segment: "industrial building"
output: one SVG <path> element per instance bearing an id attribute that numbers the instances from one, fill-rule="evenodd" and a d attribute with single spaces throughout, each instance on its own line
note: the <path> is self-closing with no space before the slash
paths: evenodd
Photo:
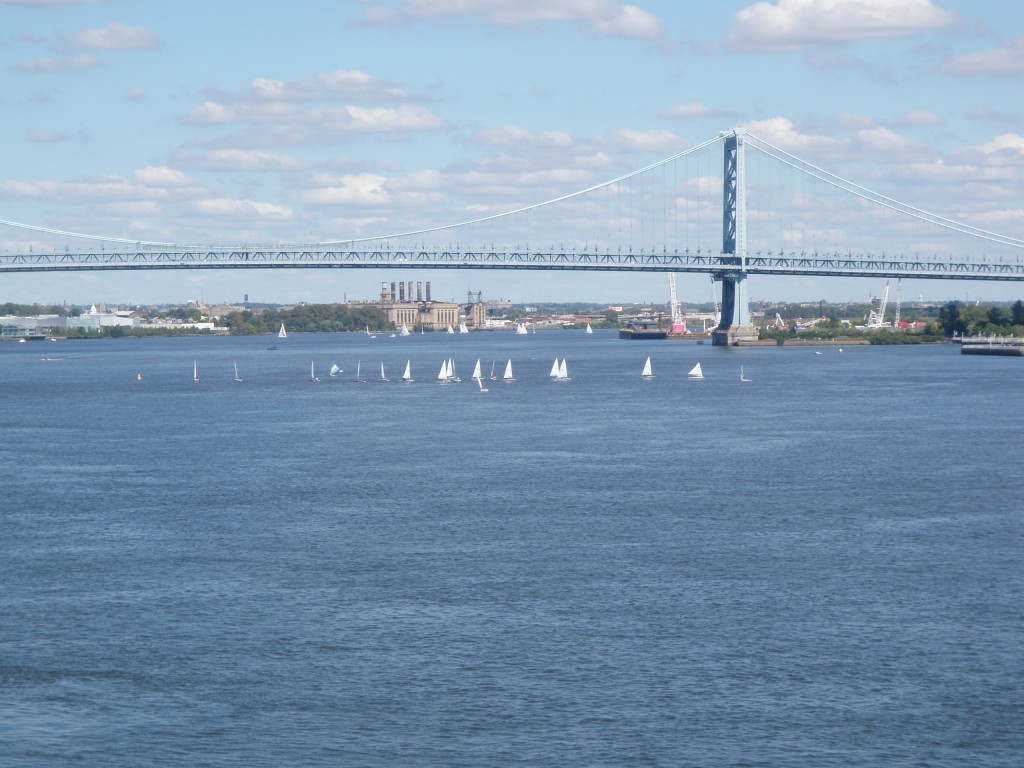
<path id="1" fill-rule="evenodd" d="M 416 282 L 414 295 L 414 282 L 382 282 L 380 297 L 380 307 L 385 313 L 389 322 L 399 328 L 404 325 L 411 331 L 416 328 L 438 330 L 447 330 L 448 326 L 457 327 L 460 321 L 458 305 L 454 303 L 433 301 L 431 295 L 431 282 Z"/>

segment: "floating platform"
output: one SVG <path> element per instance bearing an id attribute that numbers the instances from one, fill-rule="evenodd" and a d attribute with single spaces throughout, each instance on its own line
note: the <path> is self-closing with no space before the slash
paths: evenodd
<path id="1" fill-rule="evenodd" d="M 619 329 L 619 339 L 644 340 L 663 340 L 667 338 L 668 334 L 667 330 L 656 327 L 651 327 L 647 324 L 631 323 L 625 327 Z"/>
<path id="2" fill-rule="evenodd" d="M 1018 356 L 1024 356 L 1024 340 L 1014 339 L 1005 341 L 974 341 L 968 340 L 961 343 L 961 354 L 968 355 Z"/>

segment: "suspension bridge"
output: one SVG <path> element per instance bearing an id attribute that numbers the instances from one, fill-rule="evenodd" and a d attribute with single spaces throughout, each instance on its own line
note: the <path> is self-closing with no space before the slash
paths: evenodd
<path id="1" fill-rule="evenodd" d="M 303 244 L 203 246 L 89 235 L 1 220 L 0 225 L 28 233 L 13 253 L 0 254 L 0 273 L 102 270 L 316 268 L 489 269 L 707 273 L 722 286 L 722 320 L 714 336 L 715 344 L 730 344 L 756 333 L 750 323 L 744 282 L 751 276 L 770 275 L 1024 281 L 1024 241 L 933 214 L 897 201 L 835 175 L 741 129 L 734 129 L 654 164 L 587 189 L 517 209 L 444 226 L 425 226 L 396 234 Z"/>

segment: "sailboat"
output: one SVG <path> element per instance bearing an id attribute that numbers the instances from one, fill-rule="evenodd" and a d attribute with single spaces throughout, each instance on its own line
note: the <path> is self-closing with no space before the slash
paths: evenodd
<path id="1" fill-rule="evenodd" d="M 477 378 L 477 383 L 478 381 L 479 388 L 482 393 L 486 393 L 490 390 L 484 386 L 481 378 Z"/>
<path id="2" fill-rule="evenodd" d="M 332 363 L 329 373 L 330 376 L 333 377 L 337 376 L 339 373 L 343 373 L 343 370 L 335 364 Z"/>
<path id="3" fill-rule="evenodd" d="M 449 334 L 454 334 L 454 330 L 450 324 L 448 324 L 446 332 Z"/>
<path id="4" fill-rule="evenodd" d="M 744 375 L 744 372 L 742 364 L 741 366 L 740 377 L 740 381 L 743 382 L 748 382 L 752 381 L 752 380 Z"/>
<path id="5" fill-rule="evenodd" d="M 387 375 L 386 377 L 384 364 L 385 363 L 381 362 L 381 381 L 383 382 L 387 382 L 388 380 Z"/>
<path id="6" fill-rule="evenodd" d="M 375 340 L 376 336 L 370 333 L 368 326 L 367 324 L 366 327 L 366 335 L 370 338 Z"/>
<path id="7" fill-rule="evenodd" d="M 688 377 L 694 379 L 703 379 L 704 377 L 700 363 L 699 362 L 688 372 Z"/>
<path id="8" fill-rule="evenodd" d="M 363 383 L 363 380 L 361 378 L 361 361 L 357 361 L 357 365 L 356 380 L 357 383 Z"/>
<path id="9" fill-rule="evenodd" d="M 403 323 L 400 330 L 400 336 L 406 336 L 410 335 L 410 333 L 408 327 Z"/>
<path id="10" fill-rule="evenodd" d="M 278 338 L 287 338 L 287 334 L 284 323 L 282 321 L 278 334 Z"/>
<path id="11" fill-rule="evenodd" d="M 449 361 L 447 359 L 442 361 L 442 364 L 438 374 L 437 379 L 439 383 L 448 383 L 451 379 L 450 375 L 448 371 L 448 365 Z"/>
<path id="12" fill-rule="evenodd" d="M 316 377 L 315 372 L 315 365 L 313 361 L 311 361 L 311 365 L 310 382 L 317 382 L 320 380 Z"/>
<path id="13" fill-rule="evenodd" d="M 482 376 L 481 363 L 480 359 L 478 358 L 475 365 L 471 378 L 478 381 L 482 380 Z"/>
<path id="14" fill-rule="evenodd" d="M 461 379 L 456 375 L 455 370 L 453 358 L 449 358 L 447 362 L 447 368 L 449 379 L 454 382 L 461 382 Z"/>
<path id="15" fill-rule="evenodd" d="M 237 362 L 234 362 L 234 381 L 239 382 L 243 381 L 238 372 Z"/>
<path id="16" fill-rule="evenodd" d="M 510 358 L 506 365 L 503 376 L 503 381 L 507 383 L 515 380 L 513 374 L 512 362 Z"/>
<path id="17" fill-rule="evenodd" d="M 646 359 L 641 375 L 643 379 L 652 379 L 654 376 L 652 370 L 652 365 L 650 355 Z"/>
<path id="18" fill-rule="evenodd" d="M 469 332 L 465 322 L 460 322 L 459 326 L 459 330 L 458 328 L 460 334 L 464 334 Z"/>
<path id="19" fill-rule="evenodd" d="M 549 377 L 553 379 L 558 378 L 559 374 L 559 361 L 556 355 L 556 357 L 549 373 Z"/>
<path id="20" fill-rule="evenodd" d="M 496 365 L 495 361 L 492 361 L 492 366 L 490 376 L 490 380 L 494 381 L 498 379 L 497 378 L 495 374 L 495 365 Z"/>
<path id="21" fill-rule="evenodd" d="M 197 365 L 196 361 L 194 359 L 194 382 L 198 382 L 199 380 L 198 374 Z"/>
<path id="22" fill-rule="evenodd" d="M 555 378 L 556 381 L 569 381 L 570 379 L 567 370 L 567 362 L 564 357 L 560 362 L 557 376 Z"/>
<path id="23" fill-rule="evenodd" d="M 407 360 L 407 364 L 401 380 L 404 382 L 411 383 L 414 381 L 412 377 L 411 370 L 411 361 Z M 382 374 L 383 372 L 383 363 L 382 365 Z"/>
<path id="24" fill-rule="evenodd" d="M 585 333 L 590 334 L 594 333 L 593 332 L 591 326 L 592 325 L 588 322 L 586 326 Z"/>
<path id="25" fill-rule="evenodd" d="M 521 322 L 517 324 L 515 331 L 516 335 L 527 335 L 528 331 L 524 323 Z"/>

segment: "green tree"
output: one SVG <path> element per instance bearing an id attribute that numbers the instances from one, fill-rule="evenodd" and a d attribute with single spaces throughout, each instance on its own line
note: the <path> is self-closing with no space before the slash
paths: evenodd
<path id="1" fill-rule="evenodd" d="M 1018 300 L 1011 306 L 1011 324 L 1015 326 L 1024 325 L 1024 301 Z"/>
<path id="2" fill-rule="evenodd" d="M 950 301 L 939 311 L 938 322 L 939 326 L 946 337 L 951 337 L 957 334 L 963 334 L 967 328 L 961 316 L 961 309 L 959 301 Z"/>

